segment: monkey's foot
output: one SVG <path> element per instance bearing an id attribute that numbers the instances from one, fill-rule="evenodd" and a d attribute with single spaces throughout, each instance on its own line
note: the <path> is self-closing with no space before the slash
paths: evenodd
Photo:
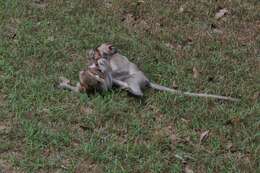
<path id="1" fill-rule="evenodd" d="M 58 85 L 57 87 L 61 89 L 63 89 L 67 88 L 67 87 L 70 82 L 70 80 L 68 80 L 68 79 L 64 77 L 61 77 L 59 78 L 61 81 Z"/>
<path id="2" fill-rule="evenodd" d="M 66 84 L 70 83 L 70 80 L 62 76 L 59 78 L 61 81 L 61 83 L 68 83 Z"/>
<path id="3" fill-rule="evenodd" d="M 66 89 L 68 85 L 68 83 L 64 83 L 62 82 L 58 84 L 60 85 L 56 86 L 60 89 Z"/>

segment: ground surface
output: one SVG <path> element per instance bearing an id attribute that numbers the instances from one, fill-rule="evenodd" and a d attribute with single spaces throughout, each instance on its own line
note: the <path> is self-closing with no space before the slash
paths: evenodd
<path id="1" fill-rule="evenodd" d="M 259 172 L 260 165 L 260 118 L 259 89 L 260 5 L 258 0 L 210 1 L 203 0 L 193 1 L 158 0 L 148 1 L 127 0 L 99 1 L 76 0 L 72 1 L 61 0 L 29 1 L 11 0 L 9 1 L 0 1 L 0 154 L 0 172 L 141 172 L 239 172 Z M 180 90 L 226 95 L 241 98 L 241 102 L 236 103 L 216 101 L 211 99 L 191 98 L 156 92 L 147 90 L 143 99 L 131 98 L 125 91 L 115 90 L 107 93 L 91 95 L 76 94 L 56 89 L 54 83 L 62 75 L 77 81 L 78 71 L 83 68 L 87 60 L 85 51 L 107 41 L 114 43 L 124 55 L 134 62 L 155 82 L 169 86 L 178 86 Z M 217 20 L 214 15 L 225 7 L 228 12 Z"/>

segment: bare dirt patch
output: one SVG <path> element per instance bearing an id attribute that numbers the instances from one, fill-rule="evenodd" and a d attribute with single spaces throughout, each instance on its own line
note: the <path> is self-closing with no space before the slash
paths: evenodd
<path id="1" fill-rule="evenodd" d="M 103 173 L 102 169 L 96 164 L 92 161 L 88 159 L 84 159 L 86 160 L 81 161 L 77 167 L 75 172 L 78 173 L 86 172 L 97 173 Z"/>
<path id="2" fill-rule="evenodd" d="M 5 101 L 6 95 L 0 93 L 0 107 L 4 105 L 5 103 Z M 1 76 L 1 71 L 0 74 Z"/>
<path id="3" fill-rule="evenodd" d="M 1 172 L 6 173 L 15 173 L 14 169 L 12 168 L 11 164 L 4 160 L 0 159 L 0 172 L 3 173 Z"/>
<path id="4" fill-rule="evenodd" d="M 12 156 L 10 155 L 14 155 L 18 158 L 22 158 L 21 157 L 20 153 L 14 152 L 7 152 L 9 153 L 1 154 L 0 155 L 0 173 L 23 173 L 23 171 L 21 169 L 17 168 L 16 169 L 8 159 L 8 157 Z"/>

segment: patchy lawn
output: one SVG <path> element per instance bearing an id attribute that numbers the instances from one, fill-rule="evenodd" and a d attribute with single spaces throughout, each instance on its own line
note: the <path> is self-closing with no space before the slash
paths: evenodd
<path id="1" fill-rule="evenodd" d="M 260 5 L 258 0 L 217 1 L 180 1 L 170 0 L 164 1 L 110 0 L 76 0 L 72 1 L 60 0 L 12 0 L 8 1 L 0 1 L 0 165 L 0 172 L 95 172 L 173 172 L 260 172 L 260 106 L 259 102 L 260 36 Z M 152 81 L 168 86 L 173 86 L 185 91 L 204 92 L 241 98 L 241 102 L 224 102 L 211 99 L 193 98 L 147 90 L 143 99 L 137 99 L 118 89 L 106 93 L 92 95 L 76 94 L 56 89 L 55 83 L 61 75 L 77 80 L 79 70 L 83 68 L 87 62 L 86 51 L 103 42 L 112 42 L 125 55 L 142 69 Z"/>

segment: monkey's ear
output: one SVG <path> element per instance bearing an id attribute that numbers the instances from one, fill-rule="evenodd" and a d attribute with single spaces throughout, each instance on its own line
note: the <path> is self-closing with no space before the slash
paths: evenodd
<path id="1" fill-rule="evenodd" d="M 95 55 L 95 53 L 94 49 L 92 49 L 86 52 L 86 56 L 90 58 L 91 59 L 93 59 Z"/>
<path id="2" fill-rule="evenodd" d="M 96 58 L 97 54 L 96 56 L 97 51 L 95 49 L 91 49 L 90 51 L 89 49 L 88 56 L 92 59 L 96 59 L 97 57 Z"/>

